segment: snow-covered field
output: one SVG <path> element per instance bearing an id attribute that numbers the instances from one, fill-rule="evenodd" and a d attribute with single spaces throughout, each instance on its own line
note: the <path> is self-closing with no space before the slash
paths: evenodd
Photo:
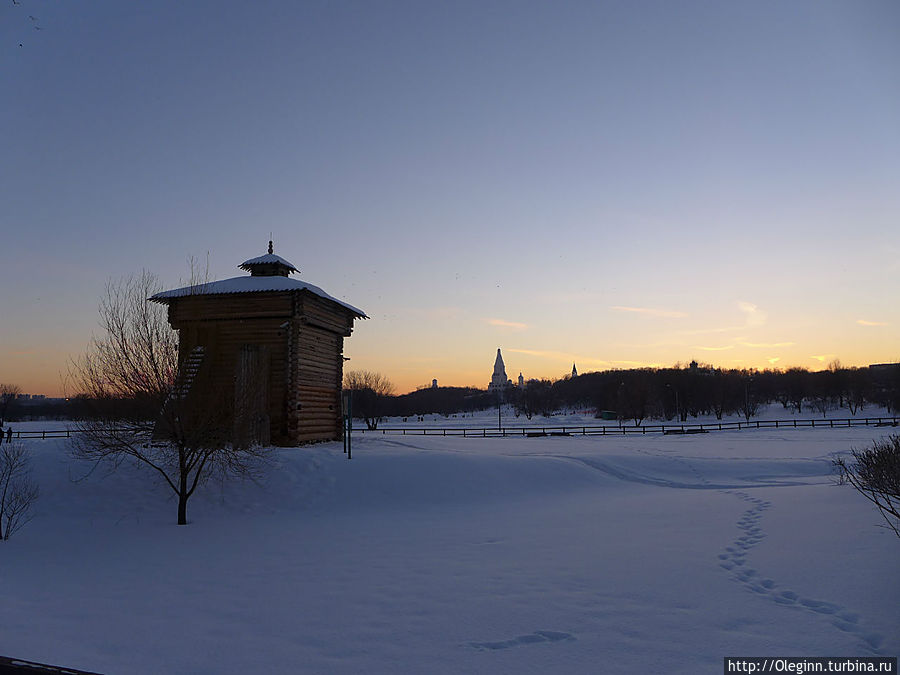
<path id="1" fill-rule="evenodd" d="M 879 525 L 881 518 L 856 491 L 832 481 L 830 458 L 894 429 L 726 431 L 702 436 L 669 436 L 472 439 L 367 435 L 354 438 L 354 459 L 347 462 L 338 443 L 280 451 L 264 484 L 211 484 L 189 504 L 189 527 L 174 526 L 175 505 L 148 473 L 125 467 L 111 477 L 97 472 L 75 483 L 88 470 L 67 458 L 65 440 L 27 441 L 42 490 L 35 519 L 0 548 L 0 655 L 110 673 L 721 673 L 723 656 L 897 655 L 900 650 L 900 540 Z"/>

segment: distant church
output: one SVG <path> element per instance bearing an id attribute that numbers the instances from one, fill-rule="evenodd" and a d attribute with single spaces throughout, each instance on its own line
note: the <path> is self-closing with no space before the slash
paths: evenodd
<path id="1" fill-rule="evenodd" d="M 508 379 L 500 348 L 498 348 L 491 380 L 488 386 L 488 392 L 505 391 L 506 389 L 514 386 L 512 380 Z M 517 386 L 521 389 L 527 386 L 521 371 L 518 377 L 518 382 Z M 573 362 L 571 374 L 571 378 L 576 378 L 578 375 L 576 364 Z"/>
<path id="2" fill-rule="evenodd" d="M 492 377 L 488 387 L 489 392 L 503 391 L 513 383 L 507 377 L 504 361 L 503 361 L 500 348 L 498 348 Z"/>

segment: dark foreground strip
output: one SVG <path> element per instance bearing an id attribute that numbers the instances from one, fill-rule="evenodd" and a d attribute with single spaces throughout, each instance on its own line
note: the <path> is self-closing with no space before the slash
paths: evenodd
<path id="1" fill-rule="evenodd" d="M 0 675 L 100 675 L 99 673 L 37 663 L 4 657 L 0 656 Z"/>
<path id="2" fill-rule="evenodd" d="M 724 657 L 724 673 L 810 673 L 879 673 L 883 675 L 897 675 L 897 657 Z"/>

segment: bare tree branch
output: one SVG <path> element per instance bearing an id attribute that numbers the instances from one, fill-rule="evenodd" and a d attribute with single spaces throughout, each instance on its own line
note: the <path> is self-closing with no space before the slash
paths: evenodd
<path id="1" fill-rule="evenodd" d="M 833 461 L 842 481 L 850 484 L 867 499 L 877 507 L 891 529 L 900 538 L 900 435 L 893 435 L 886 439 L 874 442 L 871 448 L 860 450 L 853 449 L 851 453 L 854 460 L 848 462 L 842 457 Z"/>
<path id="2" fill-rule="evenodd" d="M 84 355 L 70 365 L 69 381 L 92 406 L 92 416 L 78 423 L 72 443 L 72 452 L 77 458 L 115 466 L 127 460 L 152 469 L 178 497 L 178 524 L 187 524 L 186 502 L 212 473 L 235 477 L 256 477 L 266 464 L 268 451 L 261 447 L 234 447 L 230 437 L 235 401 L 224 400 L 224 395 L 209 394 L 215 389 L 193 385 L 208 375 L 209 365 L 192 369 L 180 368 L 177 335 L 168 325 L 164 308 L 147 300 L 159 289 L 154 276 L 145 271 L 141 276 L 108 284 L 99 309 L 103 334 L 93 339 Z"/>
<path id="3" fill-rule="evenodd" d="M 8 443 L 0 447 L 0 540 L 6 540 L 32 519 L 31 507 L 39 495 L 39 489 L 31 476 L 30 461 L 22 443 Z"/>

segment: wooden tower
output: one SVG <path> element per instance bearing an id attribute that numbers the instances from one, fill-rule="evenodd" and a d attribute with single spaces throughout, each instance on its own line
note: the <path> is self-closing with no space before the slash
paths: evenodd
<path id="1" fill-rule="evenodd" d="M 233 440 L 236 444 L 257 443 L 290 446 L 308 442 L 340 439 L 342 432 L 341 394 L 343 374 L 343 340 L 352 333 L 354 320 L 367 318 L 364 312 L 327 294 L 319 287 L 289 277 L 298 268 L 274 253 L 271 240 L 267 254 L 245 261 L 239 267 L 251 274 L 157 293 L 150 300 L 168 304 L 168 321 L 179 333 L 179 395 L 211 400 L 216 397 L 232 405 Z"/>

